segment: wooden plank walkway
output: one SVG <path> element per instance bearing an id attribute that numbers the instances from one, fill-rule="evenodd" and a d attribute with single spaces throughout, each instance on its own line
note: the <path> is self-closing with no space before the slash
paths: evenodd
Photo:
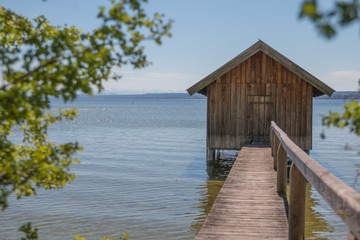
<path id="1" fill-rule="evenodd" d="M 276 181 L 277 177 L 276 173 L 273 169 L 273 161 L 270 148 L 264 147 L 243 147 L 238 156 L 216 200 L 196 238 L 197 240 L 226 239 L 288 239 L 288 225 L 287 212 L 288 210 L 286 198 L 278 194 L 276 188 Z"/>

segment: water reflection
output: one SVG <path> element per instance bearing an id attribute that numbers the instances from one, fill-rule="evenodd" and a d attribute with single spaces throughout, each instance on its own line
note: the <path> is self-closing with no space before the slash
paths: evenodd
<path id="1" fill-rule="evenodd" d="M 191 227 L 191 231 L 195 234 L 193 235 L 197 235 L 203 224 L 215 200 L 220 190 L 224 183 L 224 180 L 212 180 L 210 179 L 206 181 L 206 185 L 198 186 L 199 191 L 200 189 L 201 198 L 199 199 L 199 203 L 197 207 L 199 210 L 199 215 L 194 219 L 192 224 Z"/>
<path id="2" fill-rule="evenodd" d="M 316 208 L 319 204 L 319 200 L 315 198 L 311 197 L 313 196 L 313 192 L 315 191 L 309 183 L 306 186 L 306 207 L 305 212 L 306 216 L 305 223 L 305 238 L 308 239 L 328 239 L 328 234 L 333 232 L 334 231 L 334 227 L 332 226 L 327 222 L 322 214 L 316 211 Z"/>
<path id="3" fill-rule="evenodd" d="M 199 203 L 197 207 L 200 213 L 194 220 L 191 226 L 191 230 L 196 236 L 201 228 L 220 190 L 223 185 L 226 178 L 235 160 L 236 155 L 232 154 L 230 155 L 219 155 L 215 165 L 208 165 L 207 168 L 208 179 L 204 185 L 200 185 L 196 188 L 200 191 L 199 195 L 200 195 Z"/>

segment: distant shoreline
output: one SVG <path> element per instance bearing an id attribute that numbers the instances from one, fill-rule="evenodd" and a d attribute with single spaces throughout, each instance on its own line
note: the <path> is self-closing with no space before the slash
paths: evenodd
<path id="1" fill-rule="evenodd" d="M 98 94 L 93 96 L 98 96 L 107 97 L 105 96 L 111 97 L 115 97 L 118 99 L 206 99 L 206 96 L 197 93 L 192 96 L 186 93 L 148 93 L 144 94 Z"/>
<path id="2" fill-rule="evenodd" d="M 323 96 L 316 97 L 316 99 L 360 99 L 360 92 L 354 91 L 337 91 L 339 92 L 334 92 L 332 96 L 330 97 L 326 95 L 321 95 Z"/>
<path id="3" fill-rule="evenodd" d="M 192 96 L 186 93 L 148 93 L 144 94 L 99 94 L 94 96 L 104 96 L 115 97 L 119 99 L 206 99 L 206 96 L 197 93 Z M 352 91 L 337 91 L 339 92 L 334 92 L 332 96 L 330 97 L 326 95 L 321 95 L 323 96 L 316 97 L 316 99 L 360 99 L 360 92 Z"/>

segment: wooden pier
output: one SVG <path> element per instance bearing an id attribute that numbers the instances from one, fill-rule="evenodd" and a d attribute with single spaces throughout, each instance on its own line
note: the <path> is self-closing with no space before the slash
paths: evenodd
<path id="1" fill-rule="evenodd" d="M 287 198 L 282 194 L 278 194 L 276 186 L 277 175 L 273 167 L 273 161 L 271 155 L 271 149 L 267 147 L 243 147 L 238 156 L 205 222 L 196 239 L 200 240 L 204 239 L 260 239 L 264 238 L 277 239 L 288 239 Z"/>
<path id="2" fill-rule="evenodd" d="M 263 147 L 243 147 L 240 152 L 201 229 L 198 234 L 196 239 L 200 240 L 205 239 L 289 239 L 293 240 L 304 239 L 305 221 L 305 188 L 307 180 L 313 186 L 334 211 L 343 221 L 349 229 L 348 240 L 360 239 L 360 194 L 329 172 L 295 144 L 273 121 L 270 136 L 271 148 Z M 290 173 L 289 204 L 286 199 L 287 185 L 287 161 L 289 157 L 292 161 Z"/>

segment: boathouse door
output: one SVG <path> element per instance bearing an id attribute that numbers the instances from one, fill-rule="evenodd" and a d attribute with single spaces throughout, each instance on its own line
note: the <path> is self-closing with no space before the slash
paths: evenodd
<path id="1" fill-rule="evenodd" d="M 253 144 L 265 144 L 269 143 L 270 125 L 272 117 L 271 115 L 272 111 L 272 100 L 270 95 L 249 95 L 248 98 L 247 119 L 248 117 L 247 126 L 248 133 L 247 134 L 249 143 Z"/>

